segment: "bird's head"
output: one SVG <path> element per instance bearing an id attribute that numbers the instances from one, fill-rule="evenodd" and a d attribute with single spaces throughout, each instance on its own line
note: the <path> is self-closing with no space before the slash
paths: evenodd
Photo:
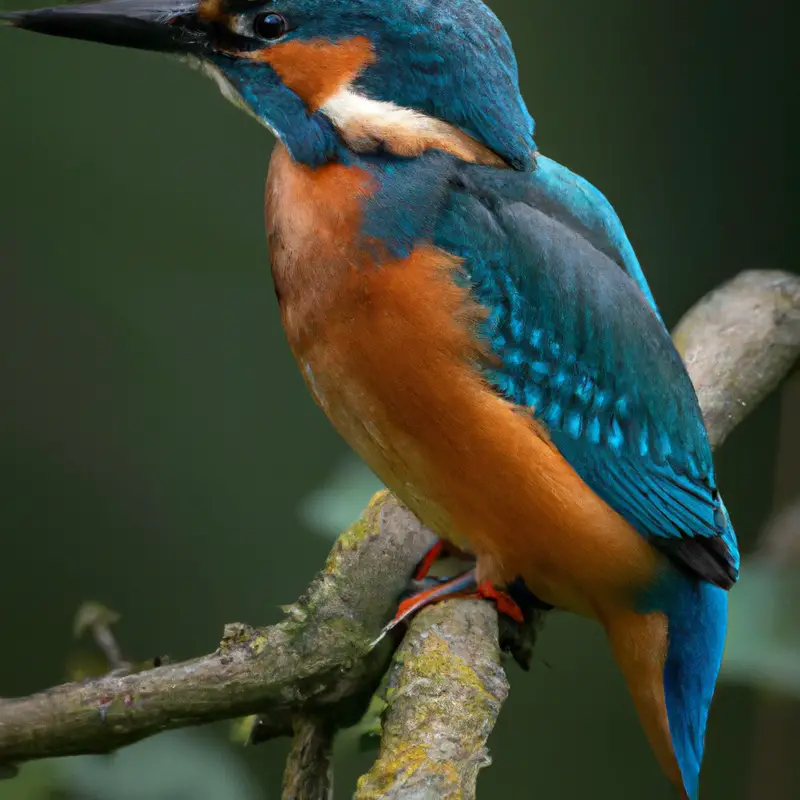
<path id="1" fill-rule="evenodd" d="M 295 160 L 315 165 L 337 157 L 337 149 L 394 151 L 399 156 L 411 156 L 420 150 L 438 146 L 471 159 L 524 170 L 534 164 L 533 122 L 519 93 L 516 61 L 506 30 L 481 0 L 111 0 L 1 15 L 0 22 L 36 32 L 169 53 L 182 57 L 214 76 L 226 97 L 253 114 L 282 140 Z"/>

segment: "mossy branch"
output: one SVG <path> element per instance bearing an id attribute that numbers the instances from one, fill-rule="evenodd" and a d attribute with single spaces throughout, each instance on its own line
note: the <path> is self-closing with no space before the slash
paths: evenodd
<path id="1" fill-rule="evenodd" d="M 262 630 L 236 623 L 227 626 L 217 651 L 197 659 L 128 674 L 113 673 L 98 679 L 62 685 L 24 698 L 0 701 L 0 764 L 13 764 L 40 758 L 109 752 L 164 730 L 263 712 L 260 728 L 273 736 L 291 732 L 296 713 L 318 715 L 335 706 L 337 715 L 345 713 L 347 701 L 371 693 L 388 665 L 392 647 L 369 648 L 390 616 L 415 567 L 435 538 L 385 491 L 377 495 L 359 520 L 339 538 L 326 564 L 302 599 L 286 609 L 285 620 Z"/>
<path id="2" fill-rule="evenodd" d="M 427 609 L 418 616 L 397 652 L 389 673 L 385 694 L 387 706 L 383 719 L 380 755 L 371 770 L 359 782 L 355 800 L 377 800 L 381 798 L 474 798 L 478 770 L 490 763 L 486 743 L 510 688 L 501 663 L 497 614 L 489 603 L 476 600 L 450 600 Z"/>
<path id="3" fill-rule="evenodd" d="M 164 730 L 258 713 L 258 739 L 295 733 L 283 797 L 313 800 L 330 791 L 329 750 L 332 731 L 356 721 L 388 667 L 380 754 L 372 770 L 359 781 L 358 800 L 434 797 L 473 798 L 478 770 L 488 762 L 486 742 L 509 688 L 501 665 L 496 614 L 490 604 L 476 601 L 450 601 L 422 612 L 412 623 L 392 662 L 392 642 L 371 650 L 370 643 L 390 616 L 417 562 L 433 541 L 432 535 L 386 491 L 378 494 L 358 521 L 340 537 L 323 569 L 302 599 L 287 609 L 284 621 L 260 630 L 237 624 L 229 625 L 216 652 L 191 661 L 125 674 L 120 669 L 100 679 L 63 685 L 23 698 L 0 701 L 0 777 L 9 774 L 14 764 L 46 757 L 108 752 Z M 779 272 L 747 272 L 711 293 L 685 316 L 674 336 L 696 386 L 713 445 L 718 446 L 790 369 L 800 355 L 800 278 Z"/>

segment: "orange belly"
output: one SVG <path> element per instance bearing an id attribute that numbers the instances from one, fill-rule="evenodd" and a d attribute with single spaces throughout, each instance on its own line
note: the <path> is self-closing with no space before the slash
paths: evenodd
<path id="1" fill-rule="evenodd" d="M 471 328 L 478 315 L 450 277 L 457 260 L 433 248 L 422 248 L 407 259 L 373 269 L 353 269 L 341 285 L 336 305 L 331 307 L 312 337 L 290 342 L 313 393 L 341 434 L 394 493 L 439 535 L 476 554 L 482 576 L 500 584 L 521 576 L 536 595 L 553 605 L 589 616 L 607 616 L 602 606 L 630 605 L 629 592 L 652 580 L 660 557 L 634 529 L 586 486 L 528 412 L 501 398 L 487 385 L 473 365 L 479 354 Z"/>

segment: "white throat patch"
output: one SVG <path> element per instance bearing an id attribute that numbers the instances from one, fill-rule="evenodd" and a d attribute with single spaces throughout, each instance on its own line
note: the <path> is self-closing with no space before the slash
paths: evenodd
<path id="1" fill-rule="evenodd" d="M 331 121 L 351 148 L 358 152 L 370 152 L 383 146 L 396 155 L 412 157 L 432 148 L 442 149 L 470 162 L 500 166 L 506 165 L 501 158 L 454 125 L 405 107 L 398 106 L 390 102 L 375 100 L 360 94 L 349 87 L 344 87 L 327 100 L 320 109 Z"/>

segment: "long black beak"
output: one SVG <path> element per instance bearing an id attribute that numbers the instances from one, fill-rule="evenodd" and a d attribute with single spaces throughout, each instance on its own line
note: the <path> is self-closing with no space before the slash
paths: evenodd
<path id="1" fill-rule="evenodd" d="M 203 51 L 208 47 L 207 35 L 197 17 L 198 0 L 108 0 L 104 2 L 70 5 L 16 13 L 0 13 L 0 24 L 55 36 L 87 40 L 126 47 L 173 53 L 187 53 Z"/>

